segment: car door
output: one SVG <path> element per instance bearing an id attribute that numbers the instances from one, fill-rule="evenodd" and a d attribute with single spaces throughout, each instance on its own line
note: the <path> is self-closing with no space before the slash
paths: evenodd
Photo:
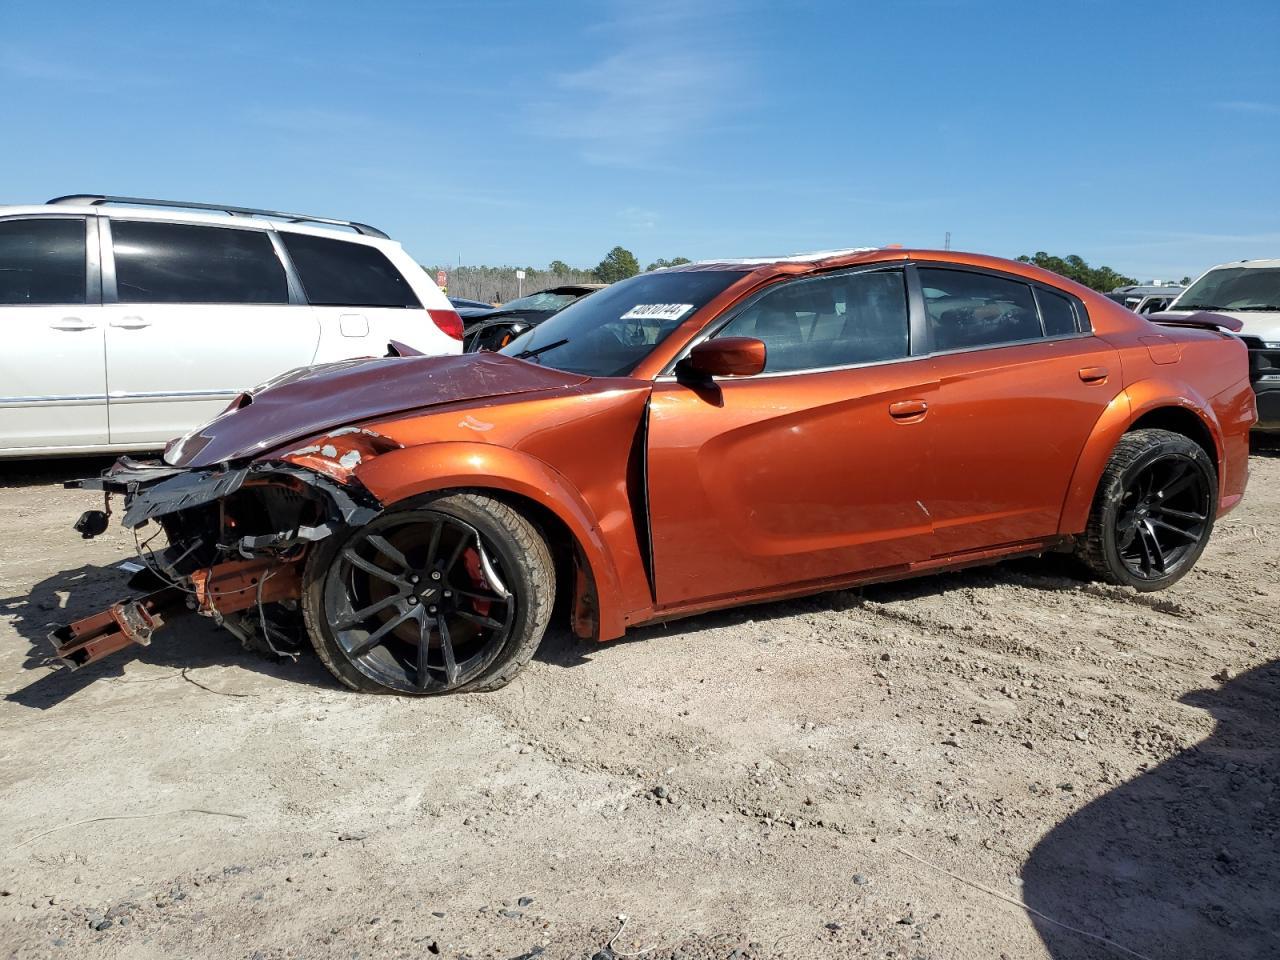
<path id="1" fill-rule="evenodd" d="M 661 376 L 653 389 L 648 426 L 648 488 L 656 599 L 660 608 L 796 584 L 819 584 L 861 571 L 901 568 L 932 554 L 931 521 L 922 500 L 929 470 L 928 416 L 936 386 L 923 360 L 912 356 L 907 292 L 902 268 L 857 271 L 788 282 L 771 288 L 742 307 L 715 336 L 755 336 L 767 345 L 766 371 L 748 378 L 720 378 L 703 386 Z"/>
<path id="2" fill-rule="evenodd" d="M 1084 304 L 1063 292 L 1019 278 L 981 271 L 921 265 L 918 272 L 939 385 L 936 407 L 932 412 L 934 469 L 926 499 L 933 515 L 939 556 L 1053 537 L 1057 531 L 1070 477 L 1091 430 L 1122 387 L 1118 354 L 1110 345 L 1092 334 Z"/>
<path id="3" fill-rule="evenodd" d="M 218 414 L 235 395 L 290 369 L 313 362 L 318 342 L 318 322 L 291 285 L 269 227 L 235 227 L 141 219 L 104 218 L 104 247 L 114 255 L 104 261 L 103 285 L 111 443 L 121 445 L 157 446 Z"/>
<path id="4" fill-rule="evenodd" d="M 322 362 L 358 356 L 385 356 L 389 341 L 395 338 L 429 354 L 440 353 L 442 336 L 407 279 L 382 251 L 370 244 L 343 238 L 325 237 L 289 230 L 279 234 L 307 299 L 319 323 L 320 337 L 317 359 Z M 457 352 L 456 341 L 450 341 L 451 352 Z"/>
<path id="5" fill-rule="evenodd" d="M 99 298 L 97 246 L 87 238 L 96 235 L 96 218 L 57 216 L 0 220 L 0 335 L 4 346 L 0 353 L 0 450 L 89 447 L 108 443 L 104 336 Z"/>

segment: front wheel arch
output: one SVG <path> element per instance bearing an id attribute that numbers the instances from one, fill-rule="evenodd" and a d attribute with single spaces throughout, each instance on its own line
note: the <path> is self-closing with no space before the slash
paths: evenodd
<path id="1" fill-rule="evenodd" d="M 387 506 L 390 510 L 454 494 L 474 494 L 494 499 L 507 505 L 530 521 L 540 532 L 550 552 L 554 566 L 556 595 L 559 600 L 552 622 L 562 622 L 560 617 L 567 617 L 573 633 L 582 640 L 600 640 L 600 597 L 591 563 L 581 541 L 563 518 L 553 510 L 530 497 L 497 487 L 468 486 L 437 490 L 417 495 Z"/>
<path id="2" fill-rule="evenodd" d="M 370 460 L 357 469 L 356 478 L 387 509 L 420 496 L 469 491 L 501 500 L 520 510 L 553 537 L 563 534 L 558 545 L 571 545 L 571 563 L 565 561 L 565 550 L 556 552 L 557 572 L 570 571 L 572 578 L 561 596 L 573 596 L 572 621 L 575 634 L 585 639 L 608 640 L 624 635 L 628 612 L 648 597 L 638 598 L 629 595 L 613 549 L 602 534 L 601 525 L 588 504 L 566 478 L 541 460 L 511 449 L 480 443 L 445 442 L 398 450 Z M 634 594 L 636 577 L 630 576 L 626 583 Z"/>

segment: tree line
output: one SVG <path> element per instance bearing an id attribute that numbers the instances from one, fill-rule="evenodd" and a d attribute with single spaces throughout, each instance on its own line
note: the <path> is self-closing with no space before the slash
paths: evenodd
<path id="1" fill-rule="evenodd" d="M 497 303 L 508 302 L 522 293 L 526 295 L 567 283 L 612 283 L 634 276 L 642 271 L 638 260 L 632 252 L 619 245 L 610 250 L 595 267 L 574 267 L 561 260 L 554 260 L 545 268 L 502 266 L 423 266 L 434 277 L 438 270 L 444 270 L 448 278 L 448 292 L 451 296 Z M 1032 255 L 1018 256 L 1017 261 L 1033 264 L 1078 282 L 1095 290 L 1108 292 L 1118 287 L 1136 284 L 1137 280 L 1106 266 L 1093 267 L 1076 254 L 1060 257 L 1039 251 Z M 644 268 L 645 272 L 690 262 L 686 257 L 677 257 L 670 259 L 658 259 Z M 516 278 L 516 269 L 524 269 L 525 277 L 522 282 Z M 1183 284 L 1189 283 L 1191 278 L 1183 278 Z"/>
<path id="2" fill-rule="evenodd" d="M 639 262 L 632 252 L 621 246 L 614 246 L 595 267 L 574 267 L 561 260 L 553 260 L 546 268 L 503 266 L 422 266 L 434 278 L 441 269 L 446 273 L 449 296 L 503 304 L 522 294 L 526 295 L 568 283 L 613 283 L 642 272 Z M 644 272 L 689 263 L 688 258 L 676 257 L 672 259 L 658 259 L 644 268 Z M 516 276 L 517 269 L 523 269 L 526 277 L 521 282 Z"/>
<path id="3" fill-rule="evenodd" d="M 1077 255 L 1062 257 L 1054 256 L 1040 250 L 1032 256 L 1023 255 L 1018 257 L 1018 261 L 1035 265 L 1073 280 L 1099 292 L 1110 292 L 1118 287 L 1138 284 L 1137 279 L 1121 274 L 1108 266 L 1092 267 L 1082 258 Z M 1189 283 L 1189 277 L 1182 282 Z"/>

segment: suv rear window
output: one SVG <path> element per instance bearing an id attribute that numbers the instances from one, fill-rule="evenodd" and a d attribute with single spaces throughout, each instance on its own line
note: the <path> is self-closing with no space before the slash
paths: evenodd
<path id="1" fill-rule="evenodd" d="M 207 303 L 284 304 L 289 302 L 287 276 L 266 231 L 155 222 L 115 220 L 111 222 L 118 301 L 124 303 Z"/>
<path id="2" fill-rule="evenodd" d="M 421 303 L 406 280 L 382 252 L 371 246 L 339 240 L 281 231 L 280 235 L 293 262 L 310 304 L 324 306 L 379 307 L 418 308 Z"/>
<path id="3" fill-rule="evenodd" d="M 86 303 L 86 253 L 85 222 L 81 219 L 50 218 L 0 222 L 0 305 L 81 304 Z"/>

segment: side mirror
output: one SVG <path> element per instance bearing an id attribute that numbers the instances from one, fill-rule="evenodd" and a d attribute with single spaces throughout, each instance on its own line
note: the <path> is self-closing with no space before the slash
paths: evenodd
<path id="1" fill-rule="evenodd" d="M 724 337 L 709 339 L 695 346 L 681 364 L 689 373 L 705 378 L 732 376 L 752 376 L 760 373 L 765 369 L 767 352 L 765 343 L 758 339 L 750 337 Z"/>

